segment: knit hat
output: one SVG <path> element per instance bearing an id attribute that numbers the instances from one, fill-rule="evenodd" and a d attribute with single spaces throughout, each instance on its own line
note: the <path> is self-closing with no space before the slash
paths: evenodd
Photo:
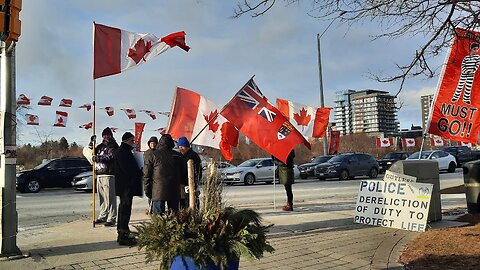
<path id="1" fill-rule="evenodd" d="M 184 137 L 180 137 L 177 143 L 177 147 L 178 146 L 190 147 L 190 144 L 187 138 L 183 136 Z"/>
<path id="2" fill-rule="evenodd" d="M 125 142 L 129 140 L 130 139 L 134 138 L 134 135 L 133 134 L 129 132 L 125 132 L 122 136 L 122 142 Z"/>
<path id="3" fill-rule="evenodd" d="M 110 128 L 108 127 L 106 127 L 102 132 L 102 137 L 106 135 L 111 135 L 109 136 L 113 137 L 113 134 Z"/>
<path id="4" fill-rule="evenodd" d="M 151 144 L 149 143 L 152 142 L 158 143 L 158 138 L 156 136 L 152 136 L 152 138 L 151 136 L 147 143 L 147 144 Z"/>
<path id="5" fill-rule="evenodd" d="M 159 146 L 160 148 L 165 147 L 169 149 L 173 149 L 175 145 L 173 140 L 170 134 L 165 134 L 163 135 L 162 135 L 159 141 Z"/>

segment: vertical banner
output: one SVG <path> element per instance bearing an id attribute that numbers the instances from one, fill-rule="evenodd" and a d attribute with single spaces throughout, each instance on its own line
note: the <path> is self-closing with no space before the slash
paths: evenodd
<path id="1" fill-rule="evenodd" d="M 135 124 L 135 129 L 134 140 L 136 148 L 135 150 L 137 151 L 141 151 L 141 139 L 144 129 L 145 123 L 137 122 Z"/>
<path id="2" fill-rule="evenodd" d="M 334 155 L 338 154 L 340 141 L 340 131 L 330 131 L 330 135 L 328 155 Z"/>
<path id="3" fill-rule="evenodd" d="M 480 32 L 471 31 L 458 28 L 456 30 L 457 34 L 454 39 L 439 85 L 429 118 L 429 124 L 428 133 L 437 135 L 443 138 L 464 142 L 477 143 L 480 122 L 478 118 L 480 103 L 480 79 L 478 69 L 480 65 L 480 57 L 478 54 L 480 38 Z"/>

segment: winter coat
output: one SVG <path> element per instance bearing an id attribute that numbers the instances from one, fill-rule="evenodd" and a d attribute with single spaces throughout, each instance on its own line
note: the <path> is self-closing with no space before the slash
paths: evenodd
<path id="1" fill-rule="evenodd" d="M 95 170 L 97 175 L 114 175 L 113 161 L 114 153 L 119 147 L 116 141 L 112 137 L 112 141 L 104 141 L 95 148 L 95 156 L 92 158 L 95 162 Z"/>
<path id="2" fill-rule="evenodd" d="M 185 183 L 185 171 L 186 173 L 185 163 L 181 154 L 173 150 L 173 145 L 167 145 L 163 144 L 163 135 L 159 142 L 158 147 L 149 158 L 150 160 L 144 162 L 143 175 L 145 185 L 151 185 L 152 189 L 152 201 L 169 200 L 180 200 L 180 185 Z"/>
<path id="3" fill-rule="evenodd" d="M 142 183 L 141 176 L 142 174 L 140 169 L 138 166 L 134 156 L 132 152 L 133 147 L 127 144 L 122 142 L 119 148 L 115 153 L 114 158 L 115 182 L 115 190 L 117 196 L 124 195 L 126 194 L 130 196 L 142 196 Z"/>
<path id="4" fill-rule="evenodd" d="M 278 167 L 278 173 L 279 183 L 282 184 L 286 185 L 290 184 L 294 184 L 294 161 L 295 153 L 293 149 L 288 156 L 287 159 L 287 164 L 286 164 L 274 157 L 272 157 L 277 165 Z"/>
<path id="5" fill-rule="evenodd" d="M 153 149 L 149 149 L 144 152 L 144 168 L 153 164 Z M 152 195 L 152 182 L 147 182 L 144 178 L 144 191 L 146 196 L 151 199 Z"/>

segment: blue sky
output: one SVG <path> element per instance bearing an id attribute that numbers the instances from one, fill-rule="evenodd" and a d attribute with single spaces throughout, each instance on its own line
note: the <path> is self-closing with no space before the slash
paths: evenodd
<path id="1" fill-rule="evenodd" d="M 236 19 L 231 18 L 236 1 L 205 0 L 141 1 L 108 0 L 96 1 L 85 0 L 81 1 L 48 0 L 44 1 L 24 1 L 21 13 L 22 34 L 16 48 L 17 95 L 26 94 L 35 105 L 43 94 L 54 98 L 52 107 L 32 106 L 32 110 L 23 110 L 21 114 L 28 113 L 37 114 L 40 118 L 38 133 L 33 127 L 24 125 L 24 120 L 19 116 L 18 144 L 39 143 L 39 137 L 54 139 L 66 137 L 69 142 L 75 141 L 83 145 L 87 143 L 92 132 L 77 127 L 92 120 L 92 113 L 76 107 L 93 101 L 92 58 L 92 21 L 134 32 L 152 33 L 159 37 L 178 31 L 186 31 L 186 42 L 192 49 L 187 53 L 178 48 L 171 49 L 146 64 L 118 75 L 106 77 L 96 80 L 96 107 L 114 106 L 116 115 L 110 118 L 102 110 L 97 110 L 97 134 L 106 126 L 114 126 L 120 129 L 115 136 L 118 140 L 127 129 L 133 129 L 135 121 L 146 123 L 144 141 L 153 135 L 158 135 L 155 129 L 166 126 L 168 119 L 160 114 L 154 122 L 146 114 L 137 112 L 137 119 L 129 120 L 121 108 L 146 109 L 156 111 L 170 111 L 175 86 L 179 86 L 195 91 L 222 106 L 229 100 L 252 75 L 262 91 L 273 104 L 277 97 L 312 106 L 319 106 L 319 83 L 317 46 L 316 35 L 324 30 L 329 23 L 307 16 L 309 5 L 284 6 L 282 0 L 264 16 L 257 18 L 246 16 Z M 370 23 L 354 26 L 349 29 L 334 22 L 322 38 L 322 61 L 325 102 L 326 106 L 333 107 L 334 93 L 341 90 L 379 89 L 395 94 L 398 89 L 398 83 L 385 84 L 377 83 L 367 77 L 369 72 L 392 72 L 396 63 L 409 63 L 417 45 L 422 41 L 421 37 L 390 40 L 371 41 L 371 35 L 378 33 L 378 26 Z M 438 78 L 428 80 L 414 79 L 408 81 L 398 99 L 404 103 L 398 117 L 402 128 L 409 128 L 412 124 L 421 126 L 420 96 L 434 93 Z M 72 98 L 75 106 L 64 110 L 69 112 L 68 128 L 52 127 L 60 98 Z M 440 55 L 435 64 L 442 63 L 446 55 Z"/>

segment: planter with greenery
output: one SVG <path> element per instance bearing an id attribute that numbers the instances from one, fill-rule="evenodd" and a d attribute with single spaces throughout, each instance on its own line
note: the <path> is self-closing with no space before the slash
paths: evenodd
<path id="1" fill-rule="evenodd" d="M 184 264 L 192 262 L 199 268 L 205 269 L 214 265 L 218 269 L 230 269 L 232 263 L 238 270 L 238 262 L 241 257 L 252 260 L 261 258 L 265 252 L 273 252 L 274 250 L 267 240 L 266 236 L 269 226 L 262 225 L 261 218 L 257 212 L 249 209 L 238 210 L 232 207 L 225 207 L 222 201 L 222 184 L 217 179 L 216 173 L 212 173 L 204 184 L 202 202 L 200 210 L 184 209 L 174 213 L 152 216 L 152 222 L 145 222 L 135 226 L 139 250 L 145 249 L 147 262 L 159 261 L 161 269 L 169 269 L 174 261 L 176 265 L 180 261 Z"/>

